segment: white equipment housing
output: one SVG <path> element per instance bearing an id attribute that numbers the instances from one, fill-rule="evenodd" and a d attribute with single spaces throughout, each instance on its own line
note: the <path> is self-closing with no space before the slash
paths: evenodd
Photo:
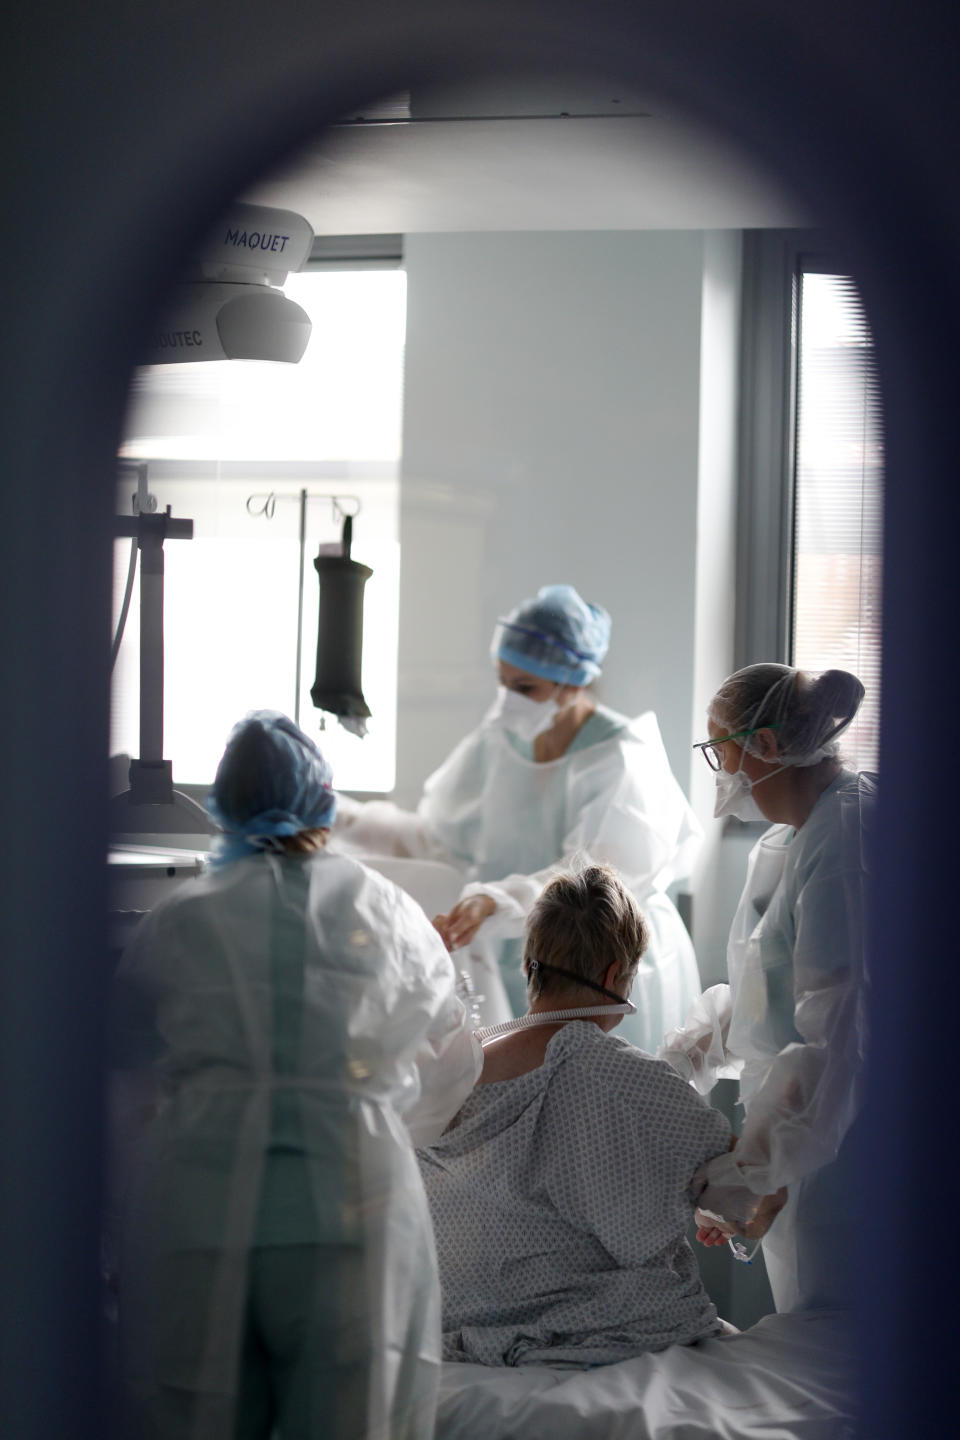
<path id="1" fill-rule="evenodd" d="M 303 355 L 311 332 L 311 321 L 303 309 L 284 296 L 280 288 L 289 273 L 302 267 L 309 255 L 315 235 L 306 219 L 288 210 L 238 203 L 225 215 L 200 248 L 183 283 L 176 286 L 151 338 L 143 362 L 150 365 L 229 359 L 249 359 L 297 363 Z"/>

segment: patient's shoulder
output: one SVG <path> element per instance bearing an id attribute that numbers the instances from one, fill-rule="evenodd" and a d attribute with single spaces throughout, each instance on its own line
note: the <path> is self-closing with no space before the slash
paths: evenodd
<path id="1" fill-rule="evenodd" d="M 542 1067 L 547 1047 L 552 1037 L 563 1026 L 549 1026 L 543 1025 L 514 1031 L 484 1044 L 483 1068 L 477 1085 L 484 1085 L 516 1078 Z"/>
<path id="2" fill-rule="evenodd" d="M 588 1086 L 595 1084 L 608 1088 L 614 1093 L 626 1094 L 638 1090 L 661 1093 L 670 1098 L 700 1100 L 697 1095 L 672 1067 L 611 1032 L 605 1032 L 589 1022 L 573 1022 L 561 1028 L 547 1043 L 544 1065 L 556 1069 L 558 1080 L 563 1071 L 573 1083 Z"/>
<path id="3" fill-rule="evenodd" d="M 593 1030 L 593 1034 L 557 1036 L 548 1045 L 545 1068 L 556 1063 L 546 1090 L 554 1113 L 561 1117 L 574 1111 L 588 1112 L 598 1135 L 602 1129 L 620 1145 L 625 1143 L 667 1150 L 690 1161 L 692 1168 L 729 1147 L 730 1124 L 667 1064 L 611 1034 L 582 1023 L 566 1027 L 569 1032 Z"/>
<path id="4" fill-rule="evenodd" d="M 612 1084 L 630 1088 L 636 1085 L 665 1085 L 672 1091 L 678 1084 L 685 1093 L 689 1088 L 670 1066 L 610 1032 L 605 1032 L 588 1020 L 517 1029 L 485 1044 L 482 1073 L 477 1085 L 488 1085 L 516 1078 L 542 1068 L 551 1085 L 563 1075 L 574 1084 L 590 1089 L 595 1084 Z"/>
<path id="5" fill-rule="evenodd" d="M 612 1057 L 617 1056 L 619 1062 L 630 1064 L 638 1062 L 656 1063 L 653 1057 L 619 1036 L 615 1030 L 605 1031 L 588 1019 L 570 1021 L 558 1027 L 548 1046 L 551 1054 L 587 1064 L 601 1055 Z"/>
<path id="6" fill-rule="evenodd" d="M 549 1066 L 587 1072 L 601 1070 L 605 1073 L 613 1071 L 639 1075 L 651 1067 L 658 1067 L 660 1062 L 617 1036 L 612 1032 L 606 1032 L 588 1020 L 570 1022 L 558 1028 L 548 1040 L 545 1050 L 544 1063 Z"/>

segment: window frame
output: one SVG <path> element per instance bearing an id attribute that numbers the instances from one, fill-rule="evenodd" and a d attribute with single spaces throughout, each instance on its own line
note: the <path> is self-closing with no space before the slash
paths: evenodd
<path id="1" fill-rule="evenodd" d="M 305 271 L 328 268 L 341 270 L 364 269 L 395 269 L 404 268 L 403 234 L 385 233 L 372 235 L 316 235 L 308 258 L 300 270 Z"/>
<path id="2" fill-rule="evenodd" d="M 797 388 L 799 353 L 799 294 L 801 273 L 852 273 L 835 242 L 819 230 L 744 231 L 743 248 L 739 470 L 734 654 L 737 667 L 768 660 L 793 663 L 794 581 L 794 541 L 796 510 Z"/>
<path id="3" fill-rule="evenodd" d="M 238 494 L 244 486 L 269 487 L 273 481 L 283 489 L 321 486 L 331 497 L 361 489 L 368 483 L 379 484 L 391 474 L 396 497 L 398 532 L 395 540 L 400 551 L 399 514 L 402 461 L 402 427 L 401 450 L 396 461 L 369 461 L 358 464 L 353 460 L 245 459 L 218 460 L 163 457 L 148 459 L 151 487 L 167 482 L 204 484 L 196 472 L 211 470 L 210 478 L 237 484 Z M 404 270 L 403 235 L 397 234 L 315 236 L 309 257 L 297 273 Z M 201 801 L 209 791 L 210 781 L 176 781 L 179 790 Z M 392 762 L 395 786 L 399 746 L 399 706 L 397 702 L 392 739 Z M 122 496 L 131 481 L 118 471 L 116 487 L 122 508 Z M 393 793 L 377 788 L 351 791 L 369 797 Z M 303 614 L 305 576 L 301 565 L 299 605 Z M 125 457 L 120 453 L 120 466 L 138 463 L 136 459 Z M 298 665 L 295 688 L 302 682 L 302 667 Z M 308 497 L 313 500 L 324 498 L 319 492 Z M 402 407 L 403 373 L 401 369 L 401 403 Z M 399 690 L 399 670 L 395 686 Z M 169 746 L 165 735 L 164 748 Z"/>

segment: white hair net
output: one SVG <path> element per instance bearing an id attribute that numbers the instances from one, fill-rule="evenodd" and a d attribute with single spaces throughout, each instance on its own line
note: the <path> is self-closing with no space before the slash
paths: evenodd
<path id="1" fill-rule="evenodd" d="M 777 663 L 761 663 L 745 667 L 729 677 L 711 701 L 708 712 L 709 720 L 730 734 L 769 727 L 775 731 L 778 746 L 776 760 L 779 765 L 808 766 L 839 754 L 838 737 L 854 719 L 864 695 L 864 688 L 855 675 L 835 668 L 815 674 Z M 749 735 L 737 740 L 744 750 L 765 759 L 755 736 Z"/>

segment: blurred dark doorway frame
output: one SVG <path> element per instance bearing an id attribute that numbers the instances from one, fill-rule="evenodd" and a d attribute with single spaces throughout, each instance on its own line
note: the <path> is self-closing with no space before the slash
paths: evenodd
<path id="1" fill-rule="evenodd" d="M 887 440 L 882 833 L 874 911 L 874 1063 L 860 1207 L 877 1249 L 864 1271 L 864 1437 L 945 1432 L 953 1375 L 945 1297 L 930 1280 L 942 1270 L 940 1201 L 950 1215 L 951 1127 L 937 1124 L 955 1084 L 956 973 L 946 924 L 953 874 L 957 773 L 942 742 L 954 719 L 952 568 L 958 517 L 955 409 L 958 201 L 954 182 L 960 114 L 953 81 L 960 15 L 941 0 L 853 0 L 770 6 L 769 0 L 512 0 L 316 2 L 251 0 L 242 8 L 222 0 L 159 9 L 110 0 L 86 10 L 55 1 L 43 7 L 15 6 L 5 41 L 7 276 L 3 357 L 2 667 L 7 702 L 0 711 L 0 753 L 5 761 L 0 965 L 0 1306 L 0 1422 L 6 1440 L 102 1438 L 106 1428 L 98 1389 L 96 1248 L 101 1142 L 98 1054 L 102 1053 L 110 534 L 113 464 L 127 381 L 160 298 L 198 235 L 225 203 L 347 107 L 433 78 L 450 82 L 477 69 L 589 64 L 724 129 L 788 181 L 849 253 L 877 341 Z"/>

